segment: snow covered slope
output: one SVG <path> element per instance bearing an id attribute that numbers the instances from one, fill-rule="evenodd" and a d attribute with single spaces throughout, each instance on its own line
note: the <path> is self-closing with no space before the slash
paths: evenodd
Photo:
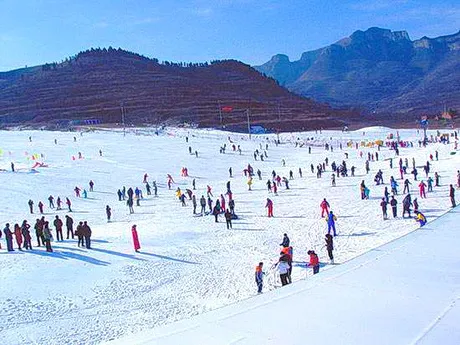
<path id="1" fill-rule="evenodd" d="M 0 131 L 0 180 L 1 184 L 0 225 L 20 223 L 25 219 L 33 225 L 37 216 L 37 205 L 40 200 L 45 203 L 45 217 L 51 222 L 57 214 L 63 219 L 67 210 L 48 209 L 48 195 L 72 198 L 74 222 L 87 220 L 93 231 L 92 249 L 78 247 L 76 239 L 53 243 L 54 253 L 50 254 L 37 247 L 33 230 L 33 251 L 6 252 L 4 238 L 0 252 L 0 337 L 2 344 L 94 344 L 154 328 L 228 305 L 255 296 L 254 266 L 263 260 L 268 273 L 264 292 L 275 290 L 276 278 L 269 266 L 277 260 L 283 233 L 288 233 L 294 248 L 293 281 L 306 279 L 305 263 L 308 249 L 317 250 L 322 263 L 321 276 L 341 268 L 329 264 L 324 246 L 325 222 L 320 216 L 320 201 L 326 197 L 337 217 L 338 236 L 335 240 L 335 260 L 339 264 L 415 230 L 418 226 L 413 219 L 403 219 L 399 208 L 398 218 L 383 221 L 379 204 L 390 175 L 398 176 L 397 160 L 391 170 L 388 160 L 395 152 L 382 147 L 378 160 L 370 163 L 371 172 L 366 175 L 364 168 L 367 153 L 377 153 L 376 148 L 347 148 L 346 143 L 385 138 L 393 130 L 382 128 L 358 132 L 288 133 L 280 135 L 282 145 L 274 146 L 275 135 L 260 135 L 248 140 L 247 135 L 216 131 L 173 129 L 168 128 L 156 135 L 150 130 L 132 130 L 124 137 L 121 132 L 103 131 L 84 133 L 34 131 Z M 401 156 L 421 167 L 435 150 L 439 150 L 439 161 L 432 161 L 432 175 L 436 170 L 441 176 L 441 185 L 419 201 L 421 209 L 430 221 L 449 210 L 448 184 L 455 183 L 460 154 L 451 155 L 455 144 L 431 144 L 426 148 L 419 149 L 416 141 L 422 136 L 415 130 L 400 130 L 402 140 L 415 140 L 415 148 L 401 148 Z M 184 208 L 175 196 L 175 188 L 188 189 L 195 177 L 197 198 L 206 193 L 206 185 L 213 186 L 214 200 L 226 190 L 226 183 L 230 180 L 239 220 L 234 221 L 233 230 L 227 230 L 222 216 L 217 224 L 211 216 L 193 216 L 190 200 Z M 121 186 L 142 188 L 145 197 L 130 215 L 126 203 L 118 201 L 116 193 Z M 349 167 L 356 166 L 356 177 L 337 178 L 337 187 L 331 187 L 331 161 L 341 162 L 345 158 Z M 288 190 L 280 186 L 277 197 L 267 191 L 266 183 L 273 171 L 287 178 L 290 169 L 295 173 Z M 242 170 L 249 164 L 262 171 L 262 181 L 255 176 L 251 192 Z M 147 195 L 142 181 L 144 173 L 148 173 L 150 182 L 156 180 L 159 186 L 158 197 Z M 326 173 L 319 180 L 309 167 L 324 162 L 326 157 L 330 160 Z M 87 199 L 74 197 L 75 186 L 88 189 L 89 179 L 95 182 L 94 192 L 89 192 Z M 133 250 L 131 232 L 132 224 L 137 224 L 141 247 L 140 254 Z M 363 179 L 371 190 L 370 200 L 360 200 L 359 185 Z M 267 218 L 265 206 L 267 196 L 274 201 L 274 218 Z M 268 142 L 266 161 L 254 160 L 253 150 L 263 150 Z M 386 185 L 376 187 L 372 179 L 380 168 Z M 112 207 L 112 222 L 106 223 L 105 205 Z M 176 183 L 168 191 L 166 175 L 171 173 Z M 30 198 L 35 202 L 35 214 L 29 214 L 27 203 Z M 231 149 L 232 142 L 242 147 L 241 155 Z M 190 177 L 180 177 L 181 167 L 187 167 Z M 31 170 L 37 160 L 49 166 Z M 334 152 L 324 150 L 323 143 L 332 143 Z M 416 195 L 417 188 L 411 176 L 406 176 L 412 181 L 411 192 Z M 189 146 L 198 152 L 198 158 L 189 154 Z M 219 154 L 219 148 L 226 144 L 226 154 Z M 16 166 L 16 173 L 9 171 L 12 160 Z M 228 168 L 233 167 L 234 178 L 228 176 Z M 303 178 L 299 176 L 298 167 L 303 169 Z M 400 207 L 403 195 L 397 195 Z M 335 311 L 330 311 L 332 323 Z"/>
<path id="2" fill-rule="evenodd" d="M 106 345 L 130 344 L 135 345 L 224 344 L 326 344 L 439 344 L 460 344 L 460 328 L 458 322 L 460 315 L 460 273 L 458 249 L 460 245 L 459 228 L 460 210 L 456 209 L 411 234 L 375 249 L 342 265 L 287 287 L 186 320 L 111 342 Z"/>

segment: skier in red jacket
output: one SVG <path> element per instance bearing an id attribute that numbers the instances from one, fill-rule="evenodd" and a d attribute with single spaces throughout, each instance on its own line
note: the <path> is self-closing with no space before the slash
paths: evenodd
<path id="1" fill-rule="evenodd" d="M 324 214 L 328 215 L 329 213 L 329 208 L 330 206 L 326 199 L 327 198 L 324 198 L 320 205 L 322 211 L 321 212 L 321 217 L 325 218 L 324 217 Z"/>
<path id="2" fill-rule="evenodd" d="M 268 208 L 268 217 L 273 217 L 273 202 L 268 198 L 267 197 L 267 202 L 265 207 Z"/>
<path id="3" fill-rule="evenodd" d="M 310 250 L 306 253 L 310 256 L 310 261 L 308 265 L 308 267 L 312 267 L 313 269 L 313 274 L 315 274 L 319 273 L 319 269 L 320 267 L 319 263 L 319 259 L 317 255 L 314 251 Z"/>

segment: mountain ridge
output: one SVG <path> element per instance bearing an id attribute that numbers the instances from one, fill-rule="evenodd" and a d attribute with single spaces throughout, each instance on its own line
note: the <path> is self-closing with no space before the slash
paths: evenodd
<path id="1" fill-rule="evenodd" d="M 442 110 L 442 103 L 447 103 L 453 107 L 460 107 L 460 76 L 458 72 L 460 67 L 460 32 L 433 38 L 425 37 L 412 41 L 407 31 L 395 31 L 373 27 L 365 31 L 357 30 L 351 35 L 323 48 L 302 53 L 299 60 L 290 61 L 289 56 L 282 54 L 274 55 L 267 63 L 254 67 L 262 73 L 277 80 L 291 91 L 320 102 L 326 102 L 336 107 L 351 107 L 361 109 L 365 112 L 398 115 L 408 114 L 416 116 L 422 113 L 434 114 Z M 450 84 L 449 88 L 441 85 L 446 82 Z M 412 91 L 418 89 L 418 94 Z"/>
<path id="2" fill-rule="evenodd" d="M 294 94 L 279 86 L 275 80 L 265 77 L 252 67 L 236 60 L 220 60 L 198 64 L 163 62 L 119 49 L 89 49 L 59 63 L 53 63 L 0 73 L 0 123 L 4 125 L 15 123 L 50 124 L 64 125 L 93 119 L 97 122 L 113 124 L 122 122 L 122 112 L 128 124 L 176 124 L 187 123 L 203 127 L 216 127 L 247 128 L 248 114 L 252 124 L 259 124 L 273 130 L 287 130 L 298 128 L 342 127 L 344 113 Z M 227 112 L 221 111 L 224 106 L 231 111 Z"/>

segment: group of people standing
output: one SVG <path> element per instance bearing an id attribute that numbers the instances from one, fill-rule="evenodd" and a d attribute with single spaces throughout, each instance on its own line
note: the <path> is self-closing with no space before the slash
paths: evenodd
<path id="1" fill-rule="evenodd" d="M 34 227 L 37 244 L 37 247 L 45 246 L 47 252 L 53 252 L 51 243 L 55 240 L 58 242 L 64 241 L 63 234 L 64 223 L 68 234 L 67 235 L 66 239 L 71 239 L 78 238 L 78 246 L 85 247 L 91 250 L 91 239 L 92 231 L 86 221 L 80 221 L 74 232 L 74 219 L 68 215 L 65 216 L 65 223 L 56 215 L 52 224 L 55 230 L 55 238 L 50 227 L 50 222 L 46 220 L 44 216 L 37 218 Z M 19 224 L 15 224 L 12 230 L 8 222 L 3 230 L 8 251 L 14 251 L 13 239 L 15 239 L 18 250 L 22 251 L 23 249 L 32 250 L 32 237 L 30 233 L 30 229 L 31 227 L 25 219 L 20 227 Z"/>

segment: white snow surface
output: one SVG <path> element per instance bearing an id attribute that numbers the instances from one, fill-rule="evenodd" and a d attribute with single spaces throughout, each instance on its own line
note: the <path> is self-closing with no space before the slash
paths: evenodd
<path id="1" fill-rule="evenodd" d="M 328 345 L 341 344 L 382 344 L 455 345 L 460 343 L 460 329 L 457 324 L 460 313 L 460 270 L 458 266 L 458 249 L 460 238 L 457 234 L 460 210 L 456 209 L 404 237 L 377 248 L 332 269 L 281 289 L 191 318 L 106 343 L 106 345 L 179 345 L 185 343 L 191 345 L 212 344 L 216 345 L 245 344 L 267 345 L 285 343 L 300 345 L 307 343 Z"/>
<path id="2" fill-rule="evenodd" d="M 321 274 L 337 266 L 329 265 L 324 244 L 326 222 L 320 216 L 320 201 L 326 197 L 337 217 L 338 236 L 335 240 L 335 262 L 340 264 L 419 228 L 413 219 L 401 219 L 401 195 L 397 196 L 399 204 L 398 218 L 383 221 L 379 202 L 391 174 L 399 178 L 397 158 L 393 160 L 394 169 L 390 171 L 388 160 L 395 152 L 382 147 L 379 161 L 371 162 L 371 173 L 365 174 L 364 165 L 367 152 L 377 153 L 377 148 L 347 148 L 345 142 L 383 139 L 395 130 L 384 129 L 363 135 L 363 131 L 345 133 L 332 131 L 280 134 L 282 145 L 274 146 L 275 135 L 260 135 L 248 140 L 247 135 L 210 130 L 194 130 L 167 128 L 157 135 L 147 129 L 131 130 L 124 137 L 121 131 L 101 131 L 80 133 L 39 131 L 0 131 L 0 176 L 2 188 L 0 225 L 20 223 L 26 218 L 33 227 L 38 214 L 29 215 L 27 201 L 34 200 L 36 213 L 39 199 L 45 204 L 45 216 L 51 223 L 57 213 L 63 218 L 67 212 L 48 209 L 47 196 L 71 197 L 74 222 L 87 220 L 93 231 L 91 250 L 77 247 L 76 239 L 53 243 L 54 253 L 46 253 L 42 247 L 36 248 L 35 232 L 31 228 L 33 251 L 6 253 L 4 238 L 0 252 L 0 338 L 3 344 L 95 344 L 150 329 L 255 296 L 254 267 L 261 260 L 268 271 L 264 292 L 277 289 L 276 277 L 268 268 L 277 261 L 283 233 L 287 232 L 294 248 L 293 281 L 306 279 L 307 249 L 315 249 L 324 265 Z M 418 199 L 422 211 L 431 221 L 449 210 L 448 184 L 455 183 L 460 157 L 452 154 L 454 145 L 431 144 L 426 148 L 418 148 L 416 141 L 422 137 L 416 130 L 399 130 L 401 140 L 414 140 L 414 148 L 400 148 L 402 158 L 415 158 L 417 167 L 424 165 L 431 153 L 438 149 L 440 160 L 432 162 L 432 171 L 441 174 L 441 184 L 425 199 Z M 226 182 L 230 180 L 239 219 L 233 222 L 233 230 L 227 230 L 223 216 L 217 224 L 212 216 L 194 217 L 190 200 L 183 208 L 175 195 L 175 188 L 190 188 L 193 177 L 197 186 L 197 198 L 206 193 L 206 184 L 213 186 L 214 200 L 226 191 Z M 119 202 L 115 191 L 123 186 L 143 189 L 144 198 L 131 216 L 124 202 Z M 337 187 L 331 187 L 331 162 L 341 163 L 345 152 L 349 152 L 348 167 L 356 166 L 356 177 L 337 178 Z M 280 187 L 277 196 L 267 193 L 266 183 L 273 169 L 282 177 L 292 170 L 295 177 L 290 183 L 290 190 Z M 249 164 L 262 171 L 262 181 L 255 176 L 252 191 L 247 190 L 246 178 L 241 171 Z M 159 187 L 158 197 L 147 196 L 142 180 L 144 173 L 148 173 L 150 182 L 156 180 Z M 327 156 L 330 162 L 326 172 L 320 180 L 310 170 L 310 165 L 322 163 Z M 95 192 L 89 192 L 87 199 L 74 197 L 75 185 L 88 189 L 89 179 L 95 181 Z M 133 224 L 137 224 L 141 247 L 140 253 L 134 253 L 130 229 Z M 30 171 L 33 154 L 44 154 L 42 161 L 49 166 Z M 363 178 L 371 191 L 370 200 L 360 200 L 359 185 Z M 254 161 L 253 152 L 269 143 L 266 161 Z M 274 201 L 274 218 L 267 218 L 265 206 L 267 196 Z M 383 170 L 385 185 L 376 187 L 373 178 L 378 169 Z M 107 224 L 104 205 L 111 205 L 114 220 Z M 312 154 L 308 154 L 308 146 L 294 147 L 298 138 L 312 145 Z M 166 185 L 166 175 L 171 173 L 176 183 L 170 191 Z M 232 150 L 228 137 L 243 150 L 242 156 Z M 180 177 L 181 167 L 188 167 L 190 178 Z M 327 142 L 332 143 L 334 152 L 326 151 L 322 146 Z M 199 152 L 198 158 L 188 153 L 188 146 Z M 228 178 L 228 167 L 233 167 L 234 177 Z M 226 142 L 226 154 L 220 154 L 219 149 Z M 412 194 L 417 194 L 416 183 L 412 182 Z M 12 160 L 18 172 L 9 171 Z M 419 179 L 425 179 L 423 170 L 419 168 Z M 303 178 L 299 178 L 298 167 L 303 169 Z M 83 154 L 84 159 L 78 159 L 78 152 Z"/>

